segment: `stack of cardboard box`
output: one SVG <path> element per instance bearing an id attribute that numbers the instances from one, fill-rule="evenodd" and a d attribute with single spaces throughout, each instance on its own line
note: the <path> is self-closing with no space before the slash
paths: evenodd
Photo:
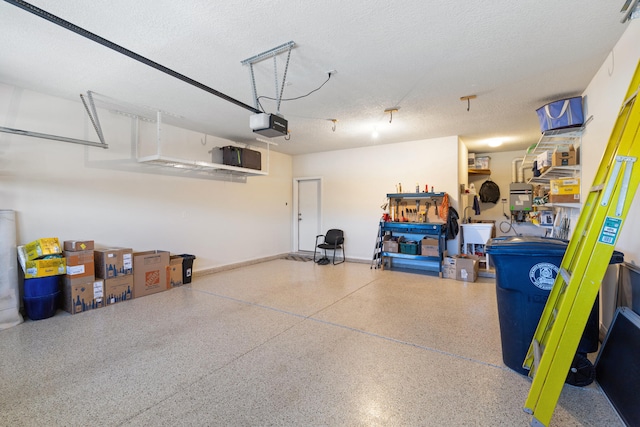
<path id="1" fill-rule="evenodd" d="M 183 256 L 170 256 L 170 252 L 158 250 L 134 253 L 131 248 L 94 248 L 94 240 L 67 240 L 61 246 L 58 238 L 41 238 L 18 248 L 18 257 L 26 280 L 54 276 L 62 276 L 63 307 L 65 311 L 74 314 L 163 291 L 183 284 Z M 187 274 L 190 278 L 191 263 Z M 189 254 L 184 256 L 194 258 Z"/>
<path id="2" fill-rule="evenodd" d="M 75 314 L 120 302 L 160 292 L 184 284 L 183 266 L 183 255 L 171 256 L 169 252 L 158 250 L 134 253 L 131 248 L 94 248 L 94 240 L 67 240 L 61 246 L 58 238 L 42 238 L 22 246 L 17 246 L 18 257 L 26 280 L 54 276 L 62 276 L 63 309 L 71 314 Z M 187 274 L 190 278 L 191 263 Z"/>
<path id="3" fill-rule="evenodd" d="M 71 314 L 75 314 L 104 306 L 104 285 L 103 280 L 95 278 L 94 251 L 94 240 L 70 240 L 64 242 L 64 253 L 67 265 L 66 273 L 63 277 L 63 309 Z"/>
<path id="4" fill-rule="evenodd" d="M 18 257 L 23 270 L 25 279 L 38 278 L 64 274 L 66 270 L 66 264 L 65 259 L 62 255 L 62 249 L 58 238 L 42 238 L 18 247 Z"/>
<path id="5" fill-rule="evenodd" d="M 133 265 L 133 251 L 129 248 L 103 248 L 95 250 L 94 255 L 96 271 L 96 276 L 104 280 L 104 285 L 105 305 L 110 305 L 119 302 L 132 299 L 134 297 L 133 290 L 134 286 Z"/>

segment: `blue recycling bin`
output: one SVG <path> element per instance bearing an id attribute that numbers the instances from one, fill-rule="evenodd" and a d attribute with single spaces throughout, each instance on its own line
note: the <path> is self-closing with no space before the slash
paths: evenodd
<path id="1" fill-rule="evenodd" d="M 496 271 L 496 291 L 503 359 L 506 366 L 519 373 L 527 375 L 528 371 L 522 367 L 539 321 L 559 270 L 568 242 L 564 240 L 534 236 L 504 236 L 488 240 L 486 250 L 493 261 Z M 599 324 L 598 300 L 596 300 L 578 348 L 578 353 L 590 353 L 598 350 Z M 614 252 L 611 263 L 622 262 L 623 255 L 619 252 Z"/>

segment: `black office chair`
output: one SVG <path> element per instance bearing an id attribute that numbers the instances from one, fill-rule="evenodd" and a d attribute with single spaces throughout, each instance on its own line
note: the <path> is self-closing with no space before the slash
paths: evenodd
<path id="1" fill-rule="evenodd" d="M 314 250 L 314 262 L 322 264 L 328 264 L 329 260 L 326 253 L 327 250 L 333 250 L 333 266 L 345 262 L 344 241 L 344 234 L 342 230 L 336 229 L 331 229 L 327 231 L 326 235 L 320 235 L 316 236 L 316 242 Z M 316 259 L 317 248 L 324 250 L 324 257 L 317 260 Z M 336 251 L 342 250 L 342 261 L 336 262 Z M 322 238 L 321 242 L 319 244 L 319 238 Z"/>

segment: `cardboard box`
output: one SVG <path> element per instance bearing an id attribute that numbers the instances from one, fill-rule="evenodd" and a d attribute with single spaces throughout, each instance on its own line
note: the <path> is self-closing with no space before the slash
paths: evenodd
<path id="1" fill-rule="evenodd" d="M 542 174 L 544 173 L 551 168 L 550 166 L 546 166 L 541 168 L 539 166 L 538 169 L 537 169 L 541 175 Z"/>
<path id="2" fill-rule="evenodd" d="M 428 238 L 423 238 L 421 241 L 421 256 L 431 256 L 435 257 L 439 256 L 439 244 L 438 239 Z"/>
<path id="3" fill-rule="evenodd" d="M 453 257 L 448 257 L 448 256 L 443 259 L 442 270 L 442 274 L 444 278 L 456 279 L 456 259 Z"/>
<path id="4" fill-rule="evenodd" d="M 95 278 L 94 257 L 94 250 L 76 251 L 71 251 L 65 250 L 64 253 L 66 260 L 66 274 L 75 278 Z"/>
<path id="5" fill-rule="evenodd" d="M 479 257 L 471 255 L 457 255 L 452 257 L 446 256 L 443 261 L 443 277 L 469 282 L 475 282 L 477 278 L 479 269 Z"/>
<path id="6" fill-rule="evenodd" d="M 580 178 L 564 178 L 566 179 L 550 180 L 550 195 L 569 195 L 580 194 Z"/>
<path id="7" fill-rule="evenodd" d="M 569 194 L 559 195 L 549 194 L 549 202 L 552 203 L 580 203 L 580 194 Z"/>
<path id="8" fill-rule="evenodd" d="M 105 305 L 109 305 L 128 300 L 133 299 L 134 283 L 134 275 L 124 275 L 104 280 L 104 293 Z"/>
<path id="9" fill-rule="evenodd" d="M 566 156 L 567 153 L 559 152 L 561 153 L 555 152 L 552 159 L 552 166 L 572 166 L 577 164 L 577 159 L 574 151 L 572 156 Z"/>
<path id="10" fill-rule="evenodd" d="M 475 153 L 468 153 L 468 168 L 473 169 L 475 169 L 475 159 L 476 161 Z"/>
<path id="11" fill-rule="evenodd" d="M 567 146 L 559 146 L 554 150 L 552 160 L 552 166 L 571 166 L 577 164 L 577 157 L 576 152 L 572 144 Z"/>
<path id="12" fill-rule="evenodd" d="M 383 237 L 383 252 L 398 253 L 399 251 L 399 245 L 397 241 L 395 240 L 391 240 L 391 236 L 387 235 L 386 235 L 384 236 Z"/>
<path id="13" fill-rule="evenodd" d="M 537 162 L 537 168 L 538 170 L 542 170 L 543 168 L 552 166 L 553 156 L 553 152 L 551 151 L 544 151 L 538 155 L 536 160 Z"/>
<path id="14" fill-rule="evenodd" d="M 133 268 L 132 249 L 126 248 L 109 248 L 105 249 L 94 249 L 95 273 L 96 277 L 106 279 L 133 273 Z"/>
<path id="15" fill-rule="evenodd" d="M 170 287 L 175 287 L 183 285 L 183 256 L 170 256 L 169 276 L 169 281 Z"/>
<path id="16" fill-rule="evenodd" d="M 23 269 L 25 278 L 35 278 L 52 276 L 57 275 L 62 275 L 66 273 L 66 261 L 64 257 L 58 257 L 60 258 L 55 258 L 35 260 L 27 260 Z"/>
<path id="17" fill-rule="evenodd" d="M 104 281 L 101 279 L 87 280 L 86 278 L 74 279 L 69 276 L 64 276 L 63 283 L 63 309 L 72 314 L 76 314 L 94 309 L 104 307 Z"/>
<path id="18" fill-rule="evenodd" d="M 170 256 L 168 251 L 152 250 L 154 251 L 139 252 L 133 254 L 134 271 L 134 298 L 137 298 L 166 290 L 169 286 L 167 271 L 167 267 L 170 266 Z"/>
<path id="19" fill-rule="evenodd" d="M 82 240 L 84 241 L 76 240 L 69 240 L 63 242 L 64 250 L 67 251 L 77 251 L 94 250 L 94 240 Z"/>
<path id="20" fill-rule="evenodd" d="M 34 260 L 40 258 L 44 256 L 51 255 L 62 254 L 62 248 L 58 238 L 41 238 L 25 245 L 25 251 L 27 260 Z"/>
<path id="21" fill-rule="evenodd" d="M 478 276 L 479 266 L 478 257 L 474 256 L 468 256 L 464 257 L 456 257 L 456 280 L 468 282 L 475 282 Z"/>

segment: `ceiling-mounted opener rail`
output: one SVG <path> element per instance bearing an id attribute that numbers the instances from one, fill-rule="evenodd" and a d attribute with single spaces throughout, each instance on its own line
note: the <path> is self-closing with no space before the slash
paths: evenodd
<path id="1" fill-rule="evenodd" d="M 63 136 L 35 132 L 4 127 L 0 127 L 0 132 L 45 139 L 78 144 L 102 148 L 109 148 L 105 141 L 94 102 L 92 92 L 88 90 L 87 95 L 88 102 L 82 94 L 80 94 L 81 100 L 100 141 L 101 142 L 94 142 L 86 140 L 82 140 Z"/>
<path id="2" fill-rule="evenodd" d="M 280 113 L 280 107 L 283 93 L 286 82 L 287 71 L 290 59 L 291 49 L 296 46 L 294 41 L 290 41 L 281 45 L 241 61 L 241 65 L 249 65 L 253 96 L 254 98 L 254 105 L 256 109 L 260 109 L 257 92 L 253 65 L 266 59 L 272 58 L 274 67 L 274 76 L 277 105 L 276 113 Z M 276 56 L 285 52 L 287 52 L 287 58 L 283 76 L 282 85 L 280 86 L 278 82 L 277 67 Z"/>
<path id="3" fill-rule="evenodd" d="M 261 113 L 261 111 L 214 89 L 186 76 L 136 53 L 73 24 L 54 15 L 44 10 L 38 8 L 24 1 L 18 0 L 4 0 L 9 3 L 73 32 L 144 64 L 198 88 L 248 110 L 254 113 Z"/>

